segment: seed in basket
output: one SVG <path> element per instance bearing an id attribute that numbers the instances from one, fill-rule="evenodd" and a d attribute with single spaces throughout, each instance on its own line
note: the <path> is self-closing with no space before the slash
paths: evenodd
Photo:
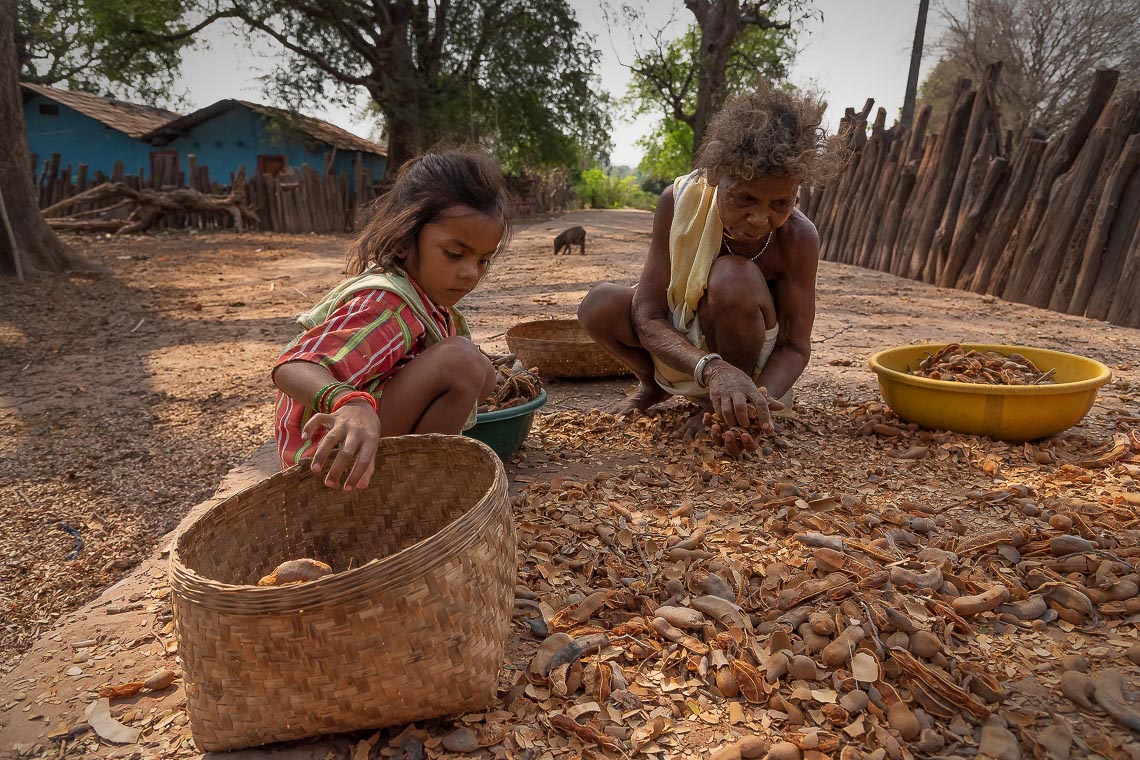
<path id="1" fill-rule="evenodd" d="M 304 558 L 285 562 L 277 566 L 272 573 L 261 578 L 258 583 L 259 586 L 284 586 L 313 581 L 331 573 L 331 568 L 328 564 L 314 559 Z"/>

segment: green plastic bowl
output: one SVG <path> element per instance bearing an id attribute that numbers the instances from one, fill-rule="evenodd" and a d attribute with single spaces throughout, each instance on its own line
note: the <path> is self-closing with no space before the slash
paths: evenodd
<path id="1" fill-rule="evenodd" d="M 465 435 L 472 437 L 490 446 L 501 459 L 505 459 L 519 449 L 529 433 L 535 412 L 547 402 L 546 390 L 541 390 L 539 395 L 530 402 L 512 408 L 481 413 L 477 415 L 476 425 L 466 431 Z"/>

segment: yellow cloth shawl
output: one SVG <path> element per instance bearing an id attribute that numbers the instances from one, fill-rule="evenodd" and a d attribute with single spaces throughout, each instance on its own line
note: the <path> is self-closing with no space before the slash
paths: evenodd
<path id="1" fill-rule="evenodd" d="M 674 215 L 669 236 L 670 266 L 670 280 L 667 293 L 669 310 L 675 315 L 675 322 L 687 327 L 693 320 L 698 304 L 706 289 L 709 274 L 721 248 L 723 230 L 716 202 L 716 188 L 709 186 L 705 178 L 695 171 L 674 180 Z"/>

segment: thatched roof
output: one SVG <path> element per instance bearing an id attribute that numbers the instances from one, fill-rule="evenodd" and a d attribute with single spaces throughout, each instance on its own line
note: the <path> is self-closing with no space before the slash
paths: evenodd
<path id="1" fill-rule="evenodd" d="M 179 118 L 181 114 L 163 109 L 132 103 L 84 92 L 65 90 L 43 85 L 21 83 L 25 96 L 38 95 L 70 108 L 134 138 L 140 138 L 166 123 Z"/>

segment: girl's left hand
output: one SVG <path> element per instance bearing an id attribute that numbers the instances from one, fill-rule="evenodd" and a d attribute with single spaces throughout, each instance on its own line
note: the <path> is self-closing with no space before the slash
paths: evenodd
<path id="1" fill-rule="evenodd" d="M 302 429 L 302 438 L 309 441 L 320 428 L 327 428 L 327 432 L 317 447 L 310 468 L 315 472 L 320 472 L 333 451 L 339 447 L 324 481 L 325 485 L 334 488 L 340 485 L 341 475 L 353 464 L 343 485 L 345 491 L 367 487 L 375 468 L 375 456 L 380 436 L 380 418 L 366 401 L 352 400 L 332 414 L 314 414 Z"/>

